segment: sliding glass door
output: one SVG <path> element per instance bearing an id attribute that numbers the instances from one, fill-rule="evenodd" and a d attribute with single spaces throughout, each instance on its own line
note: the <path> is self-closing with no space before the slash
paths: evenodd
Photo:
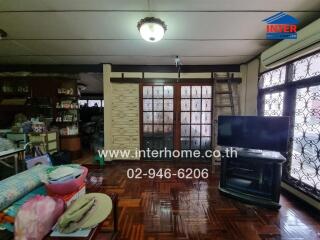
<path id="1" fill-rule="evenodd" d="M 170 85 L 144 85 L 142 91 L 142 137 L 143 135 L 142 147 L 143 149 L 160 150 L 166 148 L 170 150 L 174 150 L 174 140 L 174 129 L 175 125 L 174 120 L 174 86 Z"/>
<path id="2" fill-rule="evenodd" d="M 212 86 L 205 85 L 201 86 L 197 85 L 182 85 L 180 93 L 180 119 L 179 123 L 181 131 L 181 136 L 180 140 L 181 144 L 181 149 L 186 150 L 196 150 L 205 151 L 211 149 L 212 143 L 212 133 L 211 129 L 212 123 Z"/>
<path id="3" fill-rule="evenodd" d="M 171 85 L 143 84 L 141 92 L 142 121 L 141 125 L 142 131 L 142 149 L 160 150 L 165 148 L 169 150 L 198 150 L 203 152 L 212 148 L 212 85 L 190 84 L 184 84 L 176 83 Z"/>

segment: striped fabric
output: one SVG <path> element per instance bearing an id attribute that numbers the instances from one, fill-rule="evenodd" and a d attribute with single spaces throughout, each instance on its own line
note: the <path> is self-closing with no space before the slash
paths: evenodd
<path id="1" fill-rule="evenodd" d="M 38 165 L 28 170 L 15 175 L 1 181 L 0 182 L 0 211 L 1 211 L 9 206 L 14 202 L 22 197 L 34 189 L 42 184 L 41 180 L 46 173 L 48 166 L 42 165 Z"/>

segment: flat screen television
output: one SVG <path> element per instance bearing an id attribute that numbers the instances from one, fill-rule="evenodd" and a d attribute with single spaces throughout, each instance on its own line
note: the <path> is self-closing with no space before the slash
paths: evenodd
<path id="1" fill-rule="evenodd" d="M 285 152 L 287 151 L 288 144 L 289 130 L 289 117 L 268 117 L 246 116 L 218 116 L 218 137 L 217 142 L 219 146 L 237 147 L 251 149 L 268 150 L 272 151 Z"/>

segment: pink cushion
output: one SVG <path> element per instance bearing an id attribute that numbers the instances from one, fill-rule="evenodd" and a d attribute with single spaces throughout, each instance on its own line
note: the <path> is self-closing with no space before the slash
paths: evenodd
<path id="1" fill-rule="evenodd" d="M 82 187 L 85 182 L 86 177 L 88 172 L 88 169 L 87 168 L 82 166 L 81 168 L 85 171 L 82 174 L 82 175 L 75 179 L 61 183 L 47 184 L 45 185 L 48 192 L 52 194 L 65 195 L 75 192 L 77 192 Z"/>
<path id="2" fill-rule="evenodd" d="M 64 203 L 61 199 L 57 199 L 46 196 L 39 196 L 39 195 L 30 199 L 22 205 L 17 214 L 14 225 L 15 231 L 15 239 L 43 239 L 51 230 L 53 226 L 62 214 L 64 210 Z"/>

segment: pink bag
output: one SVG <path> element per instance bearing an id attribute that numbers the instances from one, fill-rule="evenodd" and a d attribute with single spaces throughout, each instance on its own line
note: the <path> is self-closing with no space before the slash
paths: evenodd
<path id="1" fill-rule="evenodd" d="M 44 238 L 51 230 L 53 226 L 64 210 L 64 203 L 61 199 L 57 199 L 47 196 L 37 196 L 27 201 L 21 208 L 20 208 L 16 217 L 14 226 L 15 230 L 15 240 L 40 240 Z"/>

